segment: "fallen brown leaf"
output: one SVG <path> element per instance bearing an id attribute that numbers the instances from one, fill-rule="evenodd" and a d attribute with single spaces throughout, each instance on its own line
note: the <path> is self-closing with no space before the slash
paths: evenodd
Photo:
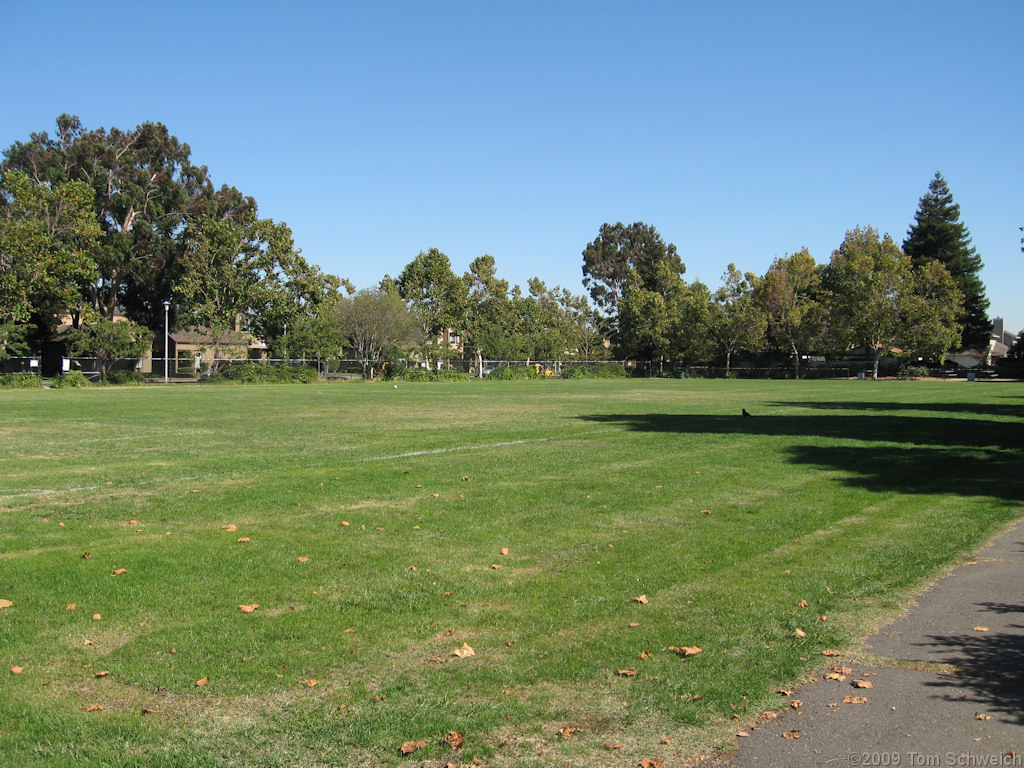
<path id="1" fill-rule="evenodd" d="M 696 646 L 681 646 L 683 647 L 670 646 L 669 649 L 675 652 L 683 654 L 683 656 L 690 656 L 702 653 L 702 649 Z"/>
<path id="2" fill-rule="evenodd" d="M 10 673 L 14 675 L 20 675 L 24 670 L 24 668 L 20 666 L 12 666 L 10 669 Z"/>
<path id="3" fill-rule="evenodd" d="M 304 563 L 309 561 L 310 558 L 306 556 L 298 556 L 297 558 L 298 562 Z"/>
<path id="4" fill-rule="evenodd" d="M 867 697 L 847 695 L 842 698 L 842 703 L 861 704 L 867 704 Z"/>
<path id="5" fill-rule="evenodd" d="M 111 575 L 121 575 L 128 572 L 126 568 L 118 568 L 113 571 Z"/>
<path id="6" fill-rule="evenodd" d="M 832 650 L 822 650 L 821 655 L 828 657 L 838 657 L 842 655 L 842 653 L 838 651 Z"/>
<path id="7" fill-rule="evenodd" d="M 824 679 L 829 680 L 843 681 L 846 680 L 846 675 L 834 672 L 825 674 Z"/>
<path id="8" fill-rule="evenodd" d="M 95 704 L 89 706 L 85 708 L 85 712 L 91 712 L 102 711 L 103 709 L 102 705 Z"/>
<path id="9" fill-rule="evenodd" d="M 622 743 L 609 743 L 603 745 L 603 748 L 610 751 L 622 749 L 626 746 Z"/>
<path id="10" fill-rule="evenodd" d="M 797 627 L 794 631 L 794 635 L 798 638 L 804 638 L 807 636 L 805 632 L 801 629 Z"/>
<path id="11" fill-rule="evenodd" d="M 987 714 L 981 713 L 975 713 L 975 719 L 980 720 L 991 720 L 992 716 Z"/>
<path id="12" fill-rule="evenodd" d="M 798 709 L 803 707 L 803 701 L 798 699 L 794 699 L 790 701 L 790 707 L 794 709 Z"/>
<path id="13" fill-rule="evenodd" d="M 341 521 L 341 525 L 345 527 L 348 527 L 352 524 L 348 521 Z"/>
<path id="14" fill-rule="evenodd" d="M 106 670 L 95 672 L 94 677 L 98 678 L 102 678 L 110 675 L 110 671 Z"/>
<path id="15" fill-rule="evenodd" d="M 736 734 L 737 737 L 749 737 L 749 733 L 745 731 L 738 731 Z"/>
<path id="16" fill-rule="evenodd" d="M 784 696 L 789 696 L 796 692 L 792 689 L 781 688 L 776 690 L 776 692 Z"/>
<path id="17" fill-rule="evenodd" d="M 98 613 L 97 613 L 92 616 L 92 620 L 96 621 L 100 621 L 102 618 L 102 614 Z"/>
<path id="18" fill-rule="evenodd" d="M 641 760 L 639 764 L 640 768 L 660 768 L 663 764 L 664 760 L 662 758 L 646 759 L 646 758 Z"/>
<path id="19" fill-rule="evenodd" d="M 67 605 L 66 610 L 68 611 L 72 611 L 77 609 L 77 604 L 73 603 Z"/>
<path id="20" fill-rule="evenodd" d="M 260 607 L 259 604 L 251 604 L 247 605 L 240 605 L 238 606 L 241 612 L 246 613 L 252 613 Z"/>
<path id="21" fill-rule="evenodd" d="M 797 603 L 798 607 L 805 608 L 809 605 L 807 601 L 802 599 Z"/>
<path id="22" fill-rule="evenodd" d="M 307 687 L 312 688 L 316 686 L 318 682 L 316 679 L 311 678 L 306 680 L 302 681 Z"/>
<path id="23" fill-rule="evenodd" d="M 504 556 L 508 556 L 509 555 L 509 551 L 508 547 L 504 547 L 500 549 L 500 554 Z"/>
<path id="24" fill-rule="evenodd" d="M 0 611 L 11 607 L 15 604 L 11 601 L 6 599 L 0 599 Z"/>
<path id="25" fill-rule="evenodd" d="M 401 755 L 407 755 L 412 753 L 419 749 L 427 746 L 427 741 L 405 741 L 400 748 Z"/>
<path id="26" fill-rule="evenodd" d="M 648 604 L 649 600 L 645 594 L 637 596 L 633 597 L 632 596 L 631 600 L 640 604 Z"/>
<path id="27" fill-rule="evenodd" d="M 222 530 L 230 532 L 234 532 L 238 530 L 238 526 L 234 524 L 229 524 L 221 526 Z"/>
<path id="28" fill-rule="evenodd" d="M 451 731 L 444 736 L 443 742 L 449 745 L 454 750 L 460 749 L 463 745 L 465 740 L 463 734 L 457 731 Z"/>
<path id="29" fill-rule="evenodd" d="M 638 654 L 638 658 L 645 660 L 651 657 L 652 653 L 647 650 L 645 650 Z"/>
<path id="30" fill-rule="evenodd" d="M 862 689 L 869 689 L 873 688 L 873 683 L 861 679 L 853 680 L 852 684 L 854 687 Z"/>
<path id="31" fill-rule="evenodd" d="M 475 652 L 473 648 L 466 643 L 464 643 L 462 647 L 452 651 L 451 655 L 455 656 L 458 658 L 463 659 L 469 657 L 475 656 Z"/>
<path id="32" fill-rule="evenodd" d="M 86 552 L 82 554 L 83 559 L 88 559 L 92 558 L 92 554 L 88 552 Z"/>
<path id="33" fill-rule="evenodd" d="M 249 537 L 241 537 L 236 540 L 236 543 L 249 543 L 251 542 L 251 538 Z"/>
<path id="34" fill-rule="evenodd" d="M 972 631 L 981 632 L 988 632 L 989 628 L 985 626 L 975 626 Z"/>
<path id="35" fill-rule="evenodd" d="M 210 678 L 208 676 L 200 679 L 196 681 L 195 686 L 197 687 L 201 687 L 206 685 L 210 682 Z"/>
<path id="36" fill-rule="evenodd" d="M 635 669 L 620 669 L 616 671 L 617 676 L 631 677 L 636 675 Z"/>
<path id="37" fill-rule="evenodd" d="M 578 732 L 581 728 L 569 726 L 565 726 L 558 731 L 559 736 L 564 739 L 568 739 L 573 733 Z"/>
<path id="38" fill-rule="evenodd" d="M 785 732 L 782 734 L 783 738 L 790 739 L 800 739 L 800 731 L 796 730 L 791 730 Z"/>

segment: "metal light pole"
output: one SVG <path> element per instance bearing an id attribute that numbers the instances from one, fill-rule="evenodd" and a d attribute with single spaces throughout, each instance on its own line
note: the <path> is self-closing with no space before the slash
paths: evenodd
<path id="1" fill-rule="evenodd" d="M 168 322 L 170 301 L 166 300 L 162 302 L 165 310 L 165 323 L 164 346 L 164 384 L 168 383 L 168 355 L 169 351 L 168 346 L 169 335 L 168 328 Z"/>

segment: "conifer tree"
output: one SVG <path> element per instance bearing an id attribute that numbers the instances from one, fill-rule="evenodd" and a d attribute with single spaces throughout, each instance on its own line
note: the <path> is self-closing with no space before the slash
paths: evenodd
<path id="1" fill-rule="evenodd" d="M 963 327 L 963 346 L 985 350 L 988 345 L 992 327 L 987 315 L 989 304 L 979 273 L 984 263 L 971 244 L 971 237 L 966 227 L 960 220 L 960 208 L 954 201 L 944 178 L 938 171 L 929 185 L 929 191 L 920 200 L 919 207 L 903 245 L 903 250 L 911 259 L 915 270 L 930 261 L 938 261 L 947 269 L 964 296 L 964 307 L 958 321 Z"/>

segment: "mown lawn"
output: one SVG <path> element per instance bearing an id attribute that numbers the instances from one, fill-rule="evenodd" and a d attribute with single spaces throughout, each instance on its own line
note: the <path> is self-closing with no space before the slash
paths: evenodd
<path id="1" fill-rule="evenodd" d="M 1022 512 L 1024 385 L 956 382 L 628 381 L 278 386 L 199 386 L 0 392 L 0 598 L 13 604 L 0 611 L 0 765 L 220 766 L 353 765 L 625 766 L 660 757 L 674 765 L 701 751 L 729 748 L 734 732 L 786 702 L 774 690 L 825 664 L 824 649 L 858 658 L 858 639 L 903 607 L 915 591 Z M 443 740 L 453 731 L 465 741 L 457 751 Z"/>

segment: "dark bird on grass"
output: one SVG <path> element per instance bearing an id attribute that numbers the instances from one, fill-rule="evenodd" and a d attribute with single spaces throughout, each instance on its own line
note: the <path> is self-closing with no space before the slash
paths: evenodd
<path id="1" fill-rule="evenodd" d="M 743 418 L 744 417 L 749 417 L 752 415 L 745 410 L 746 409 L 741 409 Z"/>

